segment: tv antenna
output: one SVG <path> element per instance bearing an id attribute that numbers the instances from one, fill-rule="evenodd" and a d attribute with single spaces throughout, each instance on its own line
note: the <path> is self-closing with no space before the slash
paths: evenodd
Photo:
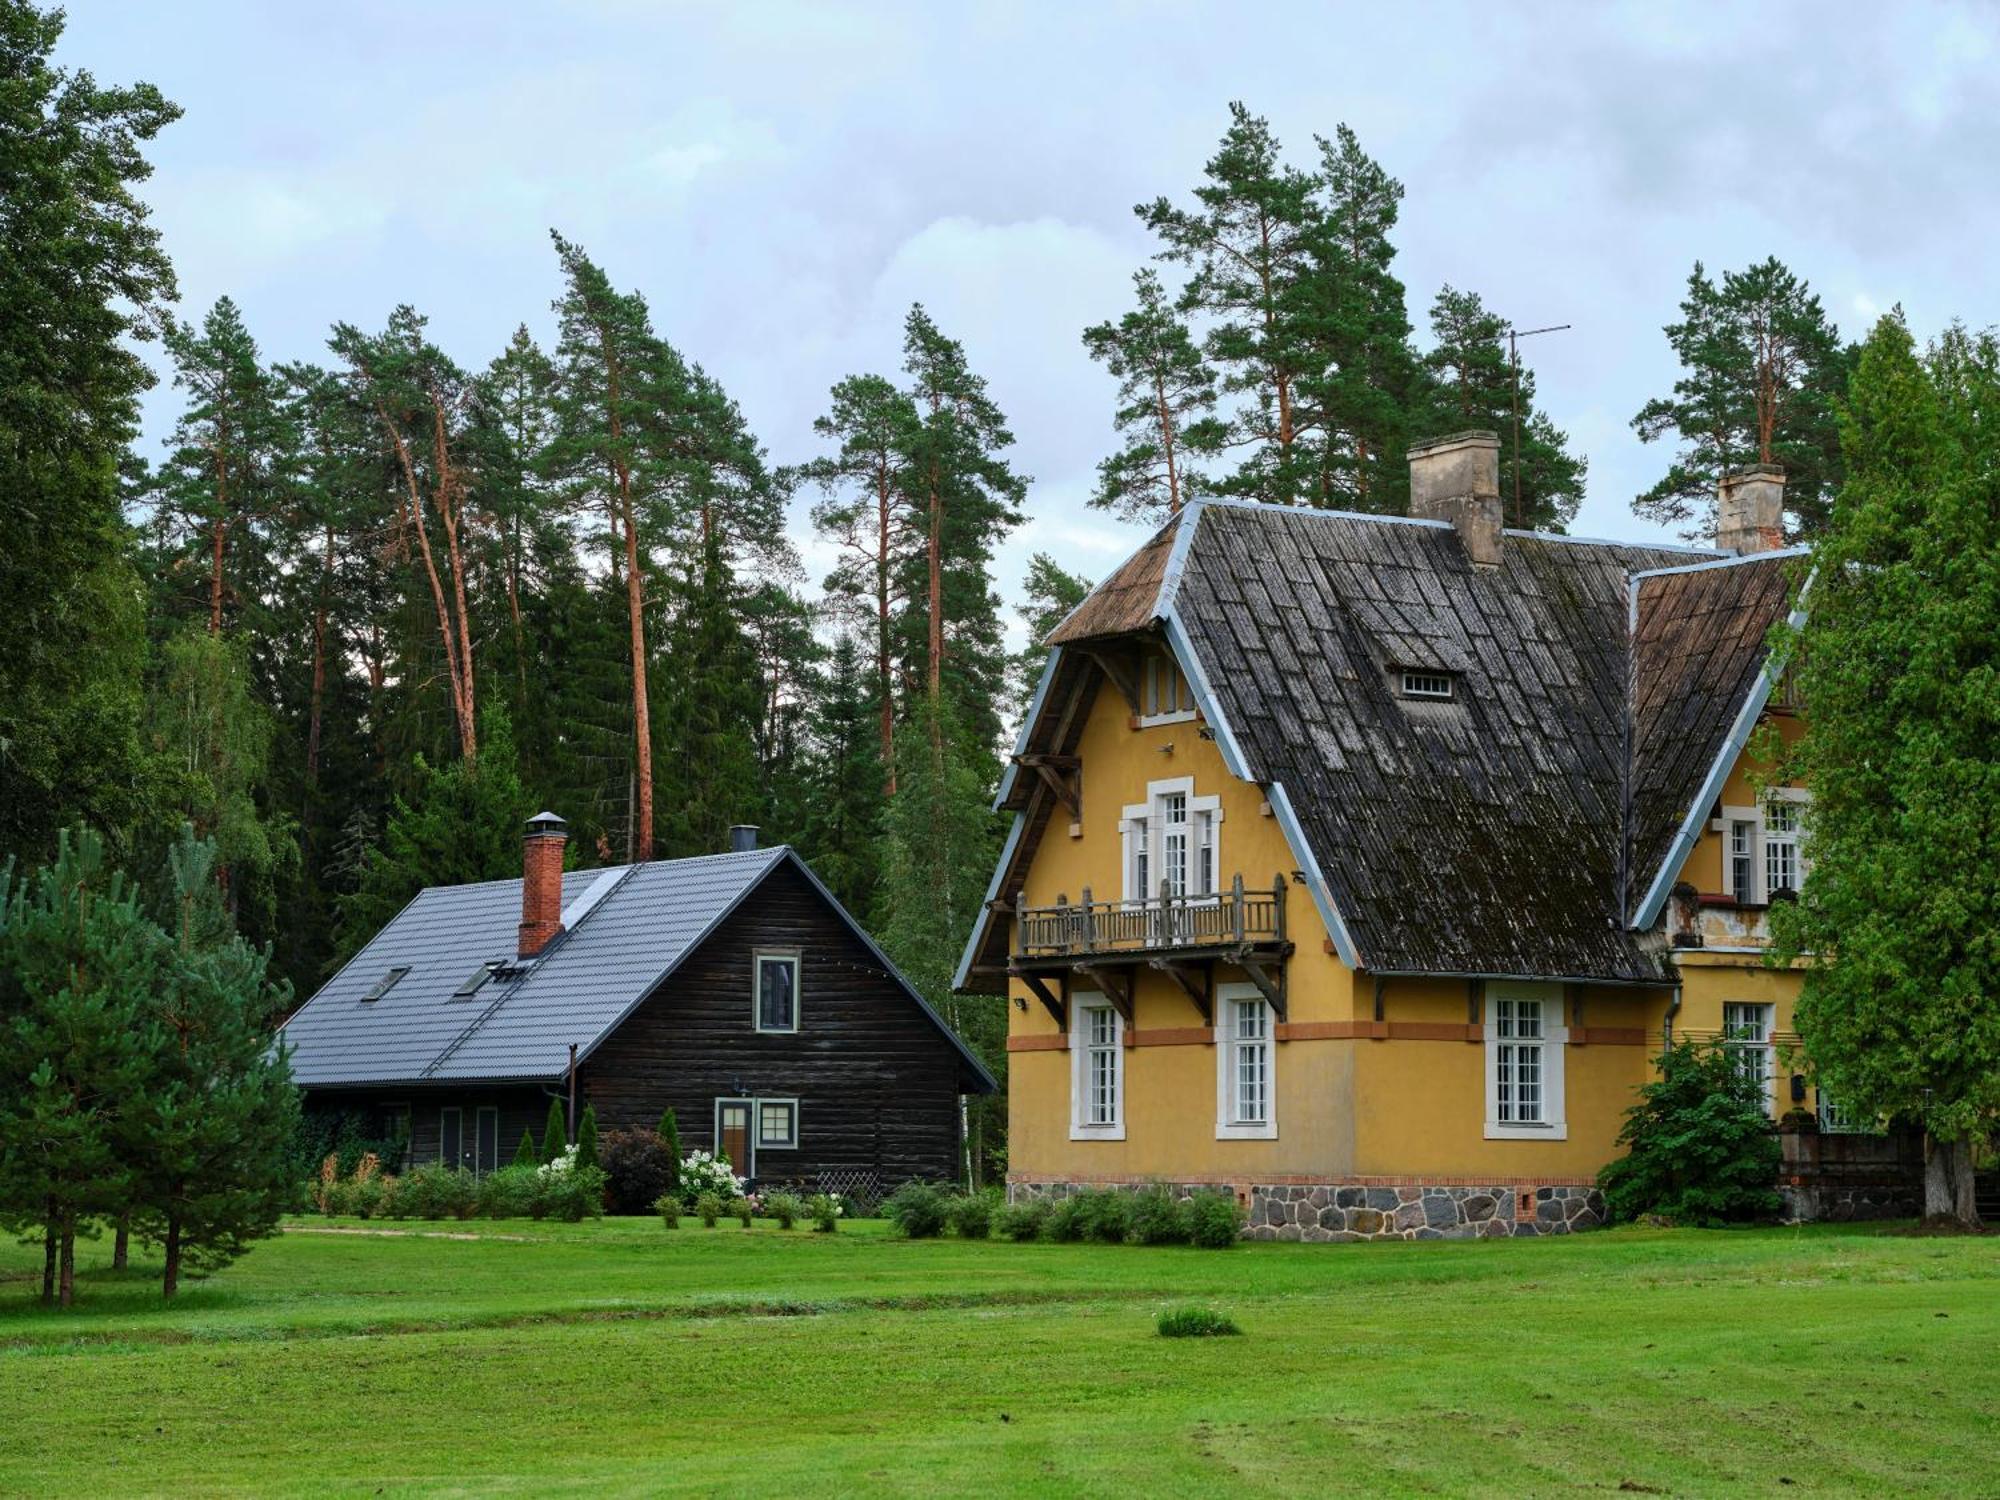
<path id="1" fill-rule="evenodd" d="M 1525 525 L 1521 498 L 1520 399 L 1520 363 L 1518 351 L 1518 341 L 1525 338 L 1570 329 L 1572 325 L 1554 325 L 1519 331 L 1510 325 L 1507 332 L 1511 381 L 1511 412 L 1513 455 L 1513 507 L 1515 526 Z"/>

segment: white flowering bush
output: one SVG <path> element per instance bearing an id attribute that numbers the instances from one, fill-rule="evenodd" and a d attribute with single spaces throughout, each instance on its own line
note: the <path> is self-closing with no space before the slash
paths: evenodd
<path id="1" fill-rule="evenodd" d="M 570 1145 L 554 1158 L 536 1169 L 539 1175 L 545 1178 L 556 1176 L 567 1176 L 575 1170 L 578 1152 L 577 1146 Z"/>
<path id="2" fill-rule="evenodd" d="M 727 1202 L 743 1195 L 745 1180 L 735 1174 L 727 1160 L 703 1150 L 693 1150 L 684 1157 L 680 1170 L 679 1187 L 683 1201 L 691 1204 L 705 1192 L 711 1192 Z"/>

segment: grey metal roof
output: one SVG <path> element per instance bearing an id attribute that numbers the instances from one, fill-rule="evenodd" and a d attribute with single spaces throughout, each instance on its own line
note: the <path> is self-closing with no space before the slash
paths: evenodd
<path id="1" fill-rule="evenodd" d="M 990 1087 L 991 1078 L 790 848 L 778 847 L 568 873 L 562 878 L 565 931 L 533 960 L 515 959 L 522 887 L 520 879 L 426 889 L 284 1024 L 295 1080 L 304 1087 L 552 1079 L 566 1072 L 572 1043 L 584 1059 L 776 867 L 788 861 L 801 870 L 931 1020 L 943 1028 L 980 1080 Z M 505 966 L 469 999 L 452 996 L 483 963 Z M 392 966 L 411 970 L 377 1002 L 361 1000 Z"/>

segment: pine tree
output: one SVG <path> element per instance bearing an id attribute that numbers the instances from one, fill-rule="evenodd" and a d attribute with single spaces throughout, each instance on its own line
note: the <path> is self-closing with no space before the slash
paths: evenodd
<path id="1" fill-rule="evenodd" d="M 1706 534 L 1719 476 L 1730 468 L 1752 463 L 1781 464 L 1787 472 L 1786 501 L 1795 533 L 1809 538 L 1825 523 L 1842 474 L 1836 410 L 1854 360 L 1808 285 L 1773 257 L 1739 272 L 1725 272 L 1719 286 L 1697 261 L 1681 306 L 1682 319 L 1663 330 L 1683 369 L 1671 396 L 1648 401 L 1631 424 L 1645 442 L 1672 436 L 1683 445 L 1664 477 L 1633 503 L 1636 512 L 1665 523 L 1693 523 L 1685 535 Z"/>
<path id="2" fill-rule="evenodd" d="M 754 820 L 759 798 L 758 756 L 753 736 L 763 702 L 756 659 L 736 617 L 731 578 L 718 533 L 711 531 L 703 540 L 691 575 L 678 582 L 678 609 L 669 633 L 666 655 L 668 689 L 662 719 L 667 752 L 663 782 L 670 791 L 667 845 L 673 855 L 712 853 L 727 847 L 727 830 L 732 824 Z"/>
<path id="3" fill-rule="evenodd" d="M 1534 372 L 1523 363 L 1519 373 L 1520 451 L 1515 450 L 1512 431 L 1515 375 L 1506 346 L 1507 322 L 1487 309 L 1477 295 L 1445 286 L 1434 301 L 1430 313 L 1433 347 L 1423 358 L 1425 380 L 1422 436 L 1437 436 L 1470 429 L 1494 430 L 1502 435 L 1501 497 L 1509 526 L 1561 532 L 1582 501 L 1588 464 L 1567 452 L 1566 438 L 1535 405 Z"/>
<path id="4" fill-rule="evenodd" d="M 142 909 L 132 886 L 107 862 L 103 839 L 86 828 L 64 832 L 54 861 L 30 877 L 17 873 L 10 859 L 0 870 L 0 1075 L 15 1081 L 0 1093 L 0 1226 L 17 1231 L 39 1228 L 45 1246 L 42 1299 L 68 1308 L 74 1301 L 74 1242 L 100 1216 L 118 1216 L 130 1207 L 136 1186 L 130 1157 L 121 1147 L 122 1119 L 154 1099 L 154 1059 L 164 1043 L 151 1026 L 145 1002 L 170 984 L 168 942 Z"/>
<path id="5" fill-rule="evenodd" d="M 563 1155 L 568 1145 L 566 1120 L 562 1100 L 551 1097 L 541 1142 L 543 1162 L 554 1162 Z"/>
<path id="6" fill-rule="evenodd" d="M 1014 711 L 1018 715 L 1025 714 L 1049 656 L 1046 638 L 1091 593 L 1091 582 L 1064 569 L 1047 553 L 1038 552 L 1032 555 L 1023 585 L 1023 600 L 1016 611 L 1027 631 L 1027 645 L 1015 656 L 1012 665 Z"/>
<path id="7" fill-rule="evenodd" d="M 593 1105 L 587 1103 L 578 1123 L 577 1136 L 577 1165 L 582 1166 L 593 1166 L 599 1164 L 598 1126 Z"/>
<path id="8" fill-rule="evenodd" d="M 1926 1130 L 1926 1213 L 1975 1225 L 1974 1161 L 2000 1115 L 2000 954 L 1990 937 L 1990 914 L 2000 907 L 2000 699 L 1994 692 L 1994 642 L 2000 639 L 2000 340 L 1954 328 L 1920 361 L 1899 314 L 1880 320 L 1863 347 L 1841 427 L 1846 478 L 1815 549 L 1803 625 L 1780 632 L 1803 703 L 1804 731 L 1783 771 L 1813 789 L 1804 834 L 1810 873 L 1795 902 L 1773 904 L 1774 962 L 1806 961 L 1796 1023 L 1819 1086 L 1859 1119 L 1914 1120 Z"/>
<path id="9" fill-rule="evenodd" d="M 1388 237 L 1397 220 L 1404 188 L 1361 148 L 1356 134 L 1343 123 L 1332 141 L 1318 137 L 1322 165 L 1313 180 L 1312 219 L 1304 239 L 1310 262 L 1308 272 L 1291 283 L 1279 309 L 1300 351 L 1297 402 L 1309 415 L 1317 456 L 1310 503 L 1323 507 L 1400 515 L 1407 505 L 1408 412 L 1417 385 L 1404 286 L 1390 271 L 1395 251 Z"/>
<path id="10" fill-rule="evenodd" d="M 816 435 L 839 444 L 836 454 L 802 465 L 796 476 L 819 486 L 826 496 L 811 509 L 814 528 L 837 552 L 837 561 L 823 582 L 829 609 L 837 619 L 864 633 L 870 644 L 879 756 L 889 793 L 894 793 L 895 623 L 907 603 L 904 587 L 912 571 L 909 561 L 924 535 L 902 500 L 907 478 L 904 471 L 915 443 L 919 420 L 913 401 L 882 376 L 864 375 L 845 378 L 831 389 L 831 409 L 813 422 Z"/>
<path id="11" fill-rule="evenodd" d="M 514 1159 L 513 1165 L 517 1167 L 526 1167 L 538 1165 L 542 1159 L 538 1151 L 532 1127 L 525 1129 Z"/>
<path id="12" fill-rule="evenodd" d="M 1302 503 L 1313 493 L 1316 474 L 1305 450 L 1310 418 L 1300 407 L 1299 378 L 1312 357 L 1295 322 L 1296 284 L 1311 274 L 1314 181 L 1281 161 L 1279 144 L 1265 120 L 1233 101 L 1230 127 L 1204 169 L 1205 181 L 1194 189 L 1195 207 L 1177 208 L 1163 196 L 1134 210 L 1161 242 L 1158 258 L 1190 268 L 1179 307 L 1208 321 L 1202 348 L 1219 372 L 1223 392 L 1249 398 L 1231 422 L 1229 445 L 1249 450 L 1235 472 L 1216 479 L 1218 491 L 1281 503 Z"/>
<path id="13" fill-rule="evenodd" d="M 164 1246 L 163 1298 L 175 1297 L 184 1265 L 203 1271 L 219 1268 L 245 1253 L 253 1240 L 273 1234 L 295 1191 L 288 1154 L 300 1112 L 284 1051 L 271 1048 L 269 1020 L 289 1008 L 289 990 L 266 982 L 267 956 L 242 943 L 228 923 L 217 893 L 217 847 L 185 828 L 171 855 L 177 917 L 167 980 L 144 997 L 155 1045 L 151 1076 L 138 1100 L 127 1105 L 126 1132 L 140 1226 Z"/>
<path id="14" fill-rule="evenodd" d="M 0 258 L 0 647 L 0 849 L 47 852 L 63 824 L 84 815 L 112 827 L 149 817 L 147 761 L 138 736 L 145 627 L 121 509 L 121 466 L 137 426 L 138 398 L 154 381 L 135 343 L 148 337 L 176 293 L 172 271 L 136 189 L 150 174 L 146 145 L 181 112 L 150 85 L 109 86 L 50 62 L 63 28 L 63 12 L 15 2 L 0 28 L 0 183 L 5 183 L 5 252 Z"/>
<path id="15" fill-rule="evenodd" d="M 1122 449 L 1100 462 L 1098 487 L 1090 502 L 1127 518 L 1153 522 L 1178 514 L 1188 496 L 1201 493 L 1208 481 L 1197 466 L 1220 451 L 1228 430 L 1215 414 L 1218 395 L 1216 373 L 1204 359 L 1186 322 L 1169 303 L 1157 272 L 1147 267 L 1134 275 L 1138 305 L 1115 324 L 1106 321 L 1083 331 L 1084 348 L 1119 382 L 1114 426 L 1126 439 Z"/>
<path id="16" fill-rule="evenodd" d="M 226 613 L 257 602 L 265 566 L 253 553 L 281 503 L 288 459 L 296 450 L 296 437 L 287 431 L 279 384 L 265 364 L 236 304 L 226 296 L 216 301 L 198 330 L 169 318 L 163 321 L 163 340 L 189 404 L 176 427 L 171 455 L 159 473 L 155 522 L 164 542 L 161 565 L 170 593 L 180 592 L 178 574 L 197 584 L 208 633 L 221 634 Z"/>

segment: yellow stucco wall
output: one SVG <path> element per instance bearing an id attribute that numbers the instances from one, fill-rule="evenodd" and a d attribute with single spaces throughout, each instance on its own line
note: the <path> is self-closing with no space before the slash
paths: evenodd
<path id="1" fill-rule="evenodd" d="M 1563 1050 L 1566 1139 L 1488 1140 L 1485 1128 L 1487 1047 L 1465 1035 L 1473 1020 L 1464 979 L 1388 979 L 1382 987 L 1382 1012 L 1389 1036 L 1375 1037 L 1375 981 L 1351 971 L 1332 954 L 1308 889 L 1292 885 L 1286 919 L 1296 950 L 1289 966 L 1289 1022 L 1274 1050 L 1275 1140 L 1216 1139 L 1217 1050 L 1191 1001 L 1163 974 L 1137 970 L 1132 1045 L 1123 1051 L 1124 1139 L 1071 1140 L 1072 1053 L 1058 1047 L 1057 1023 L 1026 987 L 1015 983 L 1010 1011 L 1010 1174 L 1017 1180 L 1269 1180 L 1366 1177 L 1585 1179 L 1612 1158 L 1625 1111 L 1652 1071 L 1672 988 L 1558 987 L 1556 1011 L 1582 1041 Z M 1241 872 L 1248 886 L 1266 886 L 1300 866 L 1259 787 L 1233 778 L 1198 721 L 1135 728 L 1125 701 L 1107 685 L 1098 693 L 1080 738 L 1082 814 L 1075 831 L 1058 810 L 1026 873 L 1025 898 L 1029 906 L 1124 895 L 1120 821 L 1126 805 L 1143 803 L 1148 782 L 1192 776 L 1195 795 L 1220 798 L 1218 869 L 1222 885 Z M 1765 970 L 1756 955 L 1682 954 L 1685 985 L 1677 1026 L 1700 1034 L 1718 1031 L 1727 1000 L 1771 1001 L 1781 1042 L 1790 1034 L 1798 974 Z M 1705 891 L 1720 890 L 1720 839 L 1706 830 L 1681 875 Z M 1732 771 L 1724 801 L 1748 805 L 1763 771 L 1746 763 Z M 1774 1111 L 1790 1108 L 1786 1062 L 1775 1062 Z M 1796 720 L 1779 717 L 1780 733 L 1795 733 Z M 1219 984 L 1242 977 L 1224 969 Z"/>

